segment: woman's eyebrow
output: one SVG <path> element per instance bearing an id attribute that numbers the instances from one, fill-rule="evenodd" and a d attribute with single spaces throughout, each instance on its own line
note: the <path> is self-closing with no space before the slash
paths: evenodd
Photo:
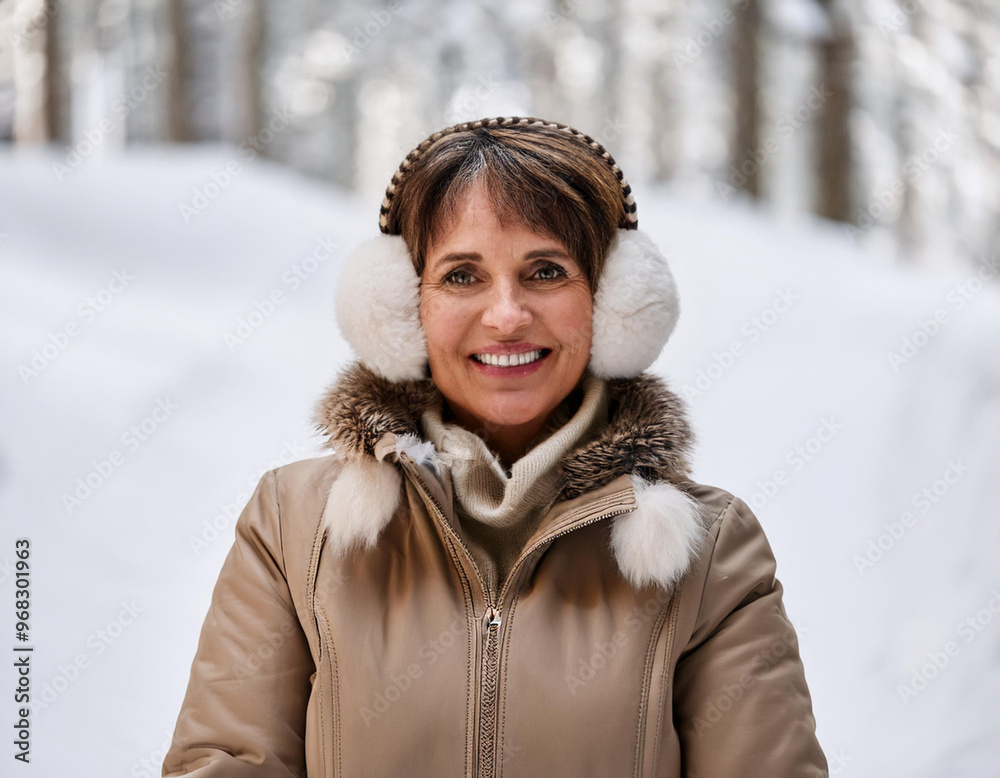
<path id="1" fill-rule="evenodd" d="M 442 264 L 461 261 L 479 261 L 483 258 L 480 254 L 473 252 L 452 252 L 437 260 L 435 264 Z"/>
<path id="2" fill-rule="evenodd" d="M 482 255 L 476 252 L 452 252 L 436 260 L 435 264 L 444 264 L 462 261 L 471 261 L 476 262 L 482 260 Z M 564 250 L 557 248 L 545 248 L 543 249 L 537 249 L 526 253 L 523 258 L 526 261 L 543 257 L 558 257 L 569 259 L 571 258 Z"/>
<path id="3" fill-rule="evenodd" d="M 524 259 L 529 260 L 542 257 L 559 257 L 567 259 L 571 259 L 570 255 L 562 249 L 556 248 L 547 248 L 534 250 L 525 254 Z"/>

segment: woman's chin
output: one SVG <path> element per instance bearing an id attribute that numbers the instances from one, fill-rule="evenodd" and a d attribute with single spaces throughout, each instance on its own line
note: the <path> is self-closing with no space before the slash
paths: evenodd
<path id="1" fill-rule="evenodd" d="M 484 392 L 474 411 L 479 418 L 485 419 L 488 426 L 495 427 L 514 427 L 529 424 L 535 421 L 545 414 L 546 408 L 541 402 L 537 392 L 533 392 L 522 397 L 512 396 L 511 392 Z"/>

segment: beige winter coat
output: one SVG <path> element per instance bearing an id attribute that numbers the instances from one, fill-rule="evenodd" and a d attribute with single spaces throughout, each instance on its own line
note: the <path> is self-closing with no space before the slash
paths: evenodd
<path id="1" fill-rule="evenodd" d="M 498 592 L 485 586 L 456 522 L 448 474 L 437 468 L 432 445 L 419 437 L 419 417 L 438 392 L 429 380 L 392 385 L 355 362 L 342 374 L 318 408 L 317 421 L 337 453 L 276 468 L 264 476 L 236 524 L 236 541 L 219 575 L 162 775 L 221 776 L 450 776 L 766 778 L 827 776 L 794 629 L 785 612 L 774 557 L 759 523 L 744 501 L 718 488 L 688 480 L 691 439 L 682 401 L 652 374 L 609 382 L 609 423 L 600 436 L 564 457 L 564 485 Z"/>

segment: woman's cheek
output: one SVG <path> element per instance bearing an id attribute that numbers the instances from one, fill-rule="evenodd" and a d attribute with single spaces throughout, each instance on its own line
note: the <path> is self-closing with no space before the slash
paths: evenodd
<path id="1" fill-rule="evenodd" d="M 421 322 L 431 347 L 445 348 L 450 340 L 459 341 L 462 336 L 462 311 L 460 303 L 449 296 L 436 293 L 429 293 L 421 300 L 420 313 Z"/>
<path id="2" fill-rule="evenodd" d="M 558 306 L 553 312 L 557 311 L 555 321 L 560 327 L 560 338 L 566 351 L 572 355 L 582 351 L 589 353 L 592 337 L 592 303 L 589 293 L 568 295 L 563 301 L 564 305 Z"/>
<path id="3" fill-rule="evenodd" d="M 439 316 L 441 309 L 437 295 L 433 292 L 424 292 L 421 296 L 419 311 L 421 323 L 425 330 L 430 331 L 435 330 L 439 325 Z"/>
<path id="4" fill-rule="evenodd" d="M 584 353 L 589 354 L 591 343 L 591 334 L 588 322 L 568 334 L 564 339 L 564 346 L 567 352 L 574 356 Z"/>

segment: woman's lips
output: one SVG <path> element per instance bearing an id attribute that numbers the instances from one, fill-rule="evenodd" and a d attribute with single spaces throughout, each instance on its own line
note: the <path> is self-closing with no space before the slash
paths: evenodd
<path id="1" fill-rule="evenodd" d="M 544 350 L 541 357 L 527 364 L 512 366 L 502 366 L 483 364 L 470 355 L 469 359 L 482 374 L 493 377 L 520 377 L 528 375 L 538 370 L 547 360 L 553 352 L 550 350 Z"/>

